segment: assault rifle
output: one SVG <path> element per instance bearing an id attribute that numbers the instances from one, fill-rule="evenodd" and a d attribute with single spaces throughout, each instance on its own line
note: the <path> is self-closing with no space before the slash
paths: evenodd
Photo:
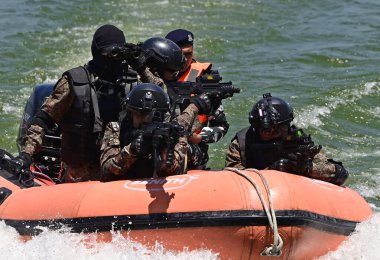
<path id="1" fill-rule="evenodd" d="M 262 154 L 271 154 L 271 157 L 276 159 L 276 166 L 272 169 L 304 175 L 307 172 L 312 169 L 312 161 L 316 154 L 318 154 L 322 147 L 321 145 L 315 145 L 310 136 L 303 133 L 301 129 L 292 128 L 288 136 L 284 139 L 280 141 L 276 141 L 272 143 L 259 145 L 256 149 L 258 149 L 264 153 Z"/>
<path id="2" fill-rule="evenodd" d="M 137 132 L 136 136 L 142 134 L 144 140 L 151 141 L 153 150 L 154 164 L 154 172 L 153 177 L 157 177 L 157 170 L 159 166 L 163 159 L 160 153 L 165 149 L 167 149 L 165 163 L 167 165 L 173 164 L 174 158 L 174 150 L 175 146 L 178 142 L 180 137 L 186 135 L 184 127 L 180 125 L 176 122 L 154 122 L 144 124 L 141 129 Z"/>
<path id="3" fill-rule="evenodd" d="M 285 139 L 268 144 L 262 144 L 266 147 L 263 149 L 271 149 L 275 153 L 277 158 L 286 158 L 290 154 L 297 154 L 297 153 L 301 154 L 303 158 L 313 159 L 316 154 L 318 154 L 322 147 L 321 145 L 315 145 L 311 138 L 311 136 L 306 134 L 300 129 L 293 128 Z"/>
<path id="4" fill-rule="evenodd" d="M 240 92 L 239 88 L 233 86 L 231 81 L 227 82 L 221 82 L 222 78 L 217 71 L 212 71 L 212 73 L 202 75 L 197 77 L 195 82 L 164 82 L 168 87 L 168 94 L 172 99 L 174 103 L 180 105 L 181 110 L 188 106 L 190 101 L 191 97 L 195 95 L 199 95 L 203 93 L 208 93 L 211 99 L 216 99 L 219 103 L 221 99 L 225 99 L 231 97 L 236 93 Z"/>

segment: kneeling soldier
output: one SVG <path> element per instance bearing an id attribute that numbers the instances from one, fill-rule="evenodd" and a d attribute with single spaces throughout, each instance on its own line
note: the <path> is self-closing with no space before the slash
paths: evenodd
<path id="1" fill-rule="evenodd" d="M 342 185 L 348 177 L 348 173 L 343 166 L 341 162 L 337 162 L 331 159 L 327 159 L 325 155 L 320 152 L 321 146 L 315 145 L 310 136 L 304 134 L 302 130 L 290 124 L 294 118 L 293 109 L 283 100 L 276 97 L 272 97 L 270 93 L 262 95 L 264 98 L 257 102 L 249 114 L 249 122 L 252 125 L 241 130 L 236 134 L 231 143 L 226 158 L 226 167 L 234 167 L 240 169 L 248 168 L 265 169 L 272 169 L 297 174 L 329 182 L 338 185 Z"/>

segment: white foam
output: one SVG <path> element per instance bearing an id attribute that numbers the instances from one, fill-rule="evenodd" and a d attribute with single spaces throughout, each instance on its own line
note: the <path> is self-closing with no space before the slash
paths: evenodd
<path id="1" fill-rule="evenodd" d="M 201 250 L 189 251 L 185 249 L 181 252 L 173 252 L 165 250 L 158 242 L 153 249 L 148 249 L 142 245 L 125 238 L 117 233 L 113 234 L 111 243 L 95 243 L 96 239 L 94 235 L 89 237 L 81 234 L 70 233 L 64 230 L 56 231 L 48 231 L 44 232 L 30 241 L 24 242 L 20 240 L 17 232 L 13 228 L 6 226 L 4 222 L 0 222 L 0 250 L 3 259 L 70 259 L 87 260 L 88 258 L 95 259 L 203 259 L 218 259 L 218 254 L 207 250 Z M 320 260 L 351 259 L 378 259 L 378 247 L 380 244 L 380 213 L 375 213 L 373 217 L 366 221 L 357 225 L 355 232 L 335 251 L 328 254 L 320 258 Z"/>
<path id="2" fill-rule="evenodd" d="M 2 108 L 2 112 L 6 114 L 13 114 L 15 113 L 19 114 L 21 112 L 22 108 L 14 106 L 10 105 L 12 104 L 5 103 Z"/>
<path id="3" fill-rule="evenodd" d="M 377 195 L 378 197 L 378 192 L 380 189 L 380 176 L 376 177 L 375 177 L 372 175 L 367 175 L 366 178 L 372 181 L 372 185 L 370 186 L 376 186 L 374 187 L 368 188 L 368 184 L 364 184 L 360 183 L 351 185 L 350 187 L 358 192 L 361 196 L 375 198 Z"/>
<path id="4" fill-rule="evenodd" d="M 307 107 L 302 111 L 296 115 L 294 122 L 298 127 L 302 128 L 306 128 L 310 126 L 316 126 L 314 127 L 322 126 L 323 124 L 323 119 L 321 119 L 321 117 L 325 117 L 329 115 L 331 112 L 331 108 L 327 107 L 321 107 L 312 105 L 308 107 Z"/>
<path id="5" fill-rule="evenodd" d="M 380 107 L 374 107 L 370 109 L 369 108 L 369 112 L 374 116 L 378 118 L 380 118 Z"/>
<path id="6" fill-rule="evenodd" d="M 331 252 L 325 256 L 320 258 L 320 260 L 325 260 L 358 259 L 379 259 L 380 232 L 380 213 L 376 213 L 368 220 L 362 223 L 358 224 L 355 231 L 335 252 Z"/>
<path id="7" fill-rule="evenodd" d="M 85 237 L 83 234 L 70 233 L 64 230 L 56 231 L 45 231 L 31 240 L 26 242 L 21 241 L 16 230 L 8 226 L 6 226 L 4 222 L 0 222 L 0 250 L 2 259 L 57 259 L 75 259 L 79 260 L 96 259 L 172 259 L 218 259 L 218 254 L 212 252 L 207 250 L 201 250 L 189 251 L 185 249 L 181 252 L 173 252 L 165 250 L 158 242 L 153 249 L 148 249 L 142 245 L 125 238 L 117 232 L 113 234 L 111 243 L 97 243 L 95 235 Z"/>
<path id="8" fill-rule="evenodd" d="M 352 89 L 347 89 L 342 91 L 338 96 L 334 96 L 328 97 L 326 102 L 325 102 L 324 106 L 320 106 L 314 105 L 306 106 L 300 111 L 296 111 L 296 117 L 294 121 L 296 125 L 302 128 L 306 128 L 310 126 L 315 127 L 319 127 L 324 125 L 323 121 L 338 107 L 342 105 L 353 104 L 354 106 L 357 101 L 365 96 L 374 95 L 380 94 L 380 82 L 367 82 L 362 86 L 358 88 Z M 370 110 L 370 114 L 375 114 L 376 117 L 380 117 L 380 107 L 375 107 Z"/>

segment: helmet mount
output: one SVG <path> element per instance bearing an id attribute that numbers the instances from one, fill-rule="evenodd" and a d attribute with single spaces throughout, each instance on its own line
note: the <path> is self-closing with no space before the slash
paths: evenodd
<path id="1" fill-rule="evenodd" d="M 253 107 L 249 114 L 249 121 L 251 125 L 255 128 L 263 128 L 265 129 L 282 124 L 288 124 L 294 119 L 293 110 L 285 101 L 281 99 L 276 97 L 272 97 L 271 93 L 263 94 L 263 98 L 256 103 Z"/>
<path id="2" fill-rule="evenodd" d="M 140 100 L 142 109 L 145 110 L 153 110 L 154 107 L 157 102 L 154 100 L 153 95 L 151 91 L 147 91 L 149 92 L 146 92 L 144 97 L 141 99 Z"/>
<path id="3" fill-rule="evenodd" d="M 157 85 L 150 83 L 143 83 L 134 87 L 128 94 L 125 100 L 126 108 L 130 110 L 142 112 L 160 111 L 165 112 L 169 111 L 170 102 L 169 97 L 162 88 Z"/>

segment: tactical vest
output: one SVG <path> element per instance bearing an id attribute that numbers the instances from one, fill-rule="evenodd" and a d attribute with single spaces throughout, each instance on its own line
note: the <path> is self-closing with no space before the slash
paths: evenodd
<path id="1" fill-rule="evenodd" d="M 65 72 L 62 76 L 67 76 L 75 96 L 74 100 L 69 110 L 62 119 L 60 124 L 62 135 L 62 147 L 61 152 L 63 161 L 68 164 L 91 163 L 99 163 L 100 151 L 99 143 L 103 129 L 103 123 L 101 119 L 101 115 L 107 118 L 106 113 L 100 113 L 98 102 L 104 107 L 112 106 L 120 100 L 107 98 L 103 99 L 99 98 L 93 84 L 94 78 L 85 67 L 78 67 Z M 118 113 L 120 110 L 116 114 L 116 119 Z"/>
<path id="2" fill-rule="evenodd" d="M 246 168 L 254 168 L 260 170 L 264 169 L 269 166 L 277 160 L 281 159 L 277 152 L 273 150 L 273 146 L 266 145 L 269 143 L 261 140 L 258 133 L 256 132 L 254 128 L 250 126 L 239 131 L 234 138 L 238 139 L 240 147 L 240 153 L 242 165 Z"/>

